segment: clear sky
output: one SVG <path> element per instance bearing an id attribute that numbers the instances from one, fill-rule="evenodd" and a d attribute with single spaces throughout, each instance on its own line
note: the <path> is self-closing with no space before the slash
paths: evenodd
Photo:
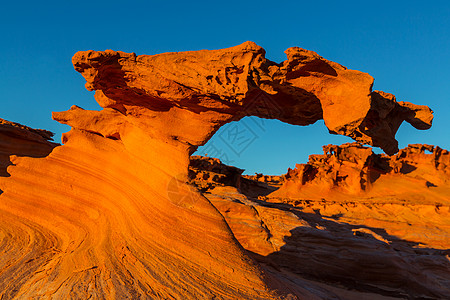
<path id="1" fill-rule="evenodd" d="M 410 143 L 430 143 L 450 150 L 450 135 L 448 131 L 450 116 L 450 2 L 444 1 L 219 1 L 3 1 L 0 12 L 0 28 L 2 39 L 0 46 L 0 118 L 25 124 L 32 127 L 48 129 L 56 133 L 55 140 L 60 141 L 61 132 L 69 131 L 68 127 L 51 120 L 51 111 L 66 111 L 73 103 L 86 109 L 100 109 L 93 97 L 84 87 L 84 78 L 73 69 L 71 58 L 76 51 L 109 49 L 146 54 L 177 51 L 226 48 L 250 40 L 265 48 L 269 59 L 280 62 L 286 59 L 284 52 L 287 47 L 296 46 L 315 51 L 322 56 L 351 68 L 370 73 L 375 79 L 374 88 L 395 94 L 398 100 L 428 105 L 436 112 L 433 128 L 427 131 L 414 130 L 409 124 L 403 124 L 397 135 L 401 148 Z M 245 169 L 247 173 L 283 174 L 297 163 L 306 162 L 308 154 L 321 153 L 322 144 L 349 142 L 349 138 L 330 135 L 322 122 L 306 127 L 293 126 L 274 121 L 247 119 L 236 124 L 242 128 L 250 127 L 253 131 L 252 140 L 244 149 L 230 149 L 223 140 L 228 128 L 222 128 L 207 145 L 211 156 L 213 147 L 229 163 Z"/>

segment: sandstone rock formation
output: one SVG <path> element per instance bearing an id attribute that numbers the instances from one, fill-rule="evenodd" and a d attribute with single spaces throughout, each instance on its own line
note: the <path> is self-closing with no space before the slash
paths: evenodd
<path id="1" fill-rule="evenodd" d="M 308 190 L 317 195 L 317 190 L 330 194 L 342 194 L 348 198 L 351 194 L 356 196 L 377 194 L 378 187 L 377 180 L 393 181 L 409 181 L 413 179 L 420 188 L 426 189 L 433 187 L 445 188 L 450 182 L 450 152 L 437 146 L 416 144 L 410 145 L 393 156 L 375 154 L 372 149 L 356 143 L 340 145 L 328 145 L 323 147 L 324 155 L 310 155 L 308 163 L 304 164 L 297 164 L 294 170 L 289 169 L 284 178 L 284 185 L 272 196 L 286 196 L 290 198 L 303 198 L 308 197 Z M 399 184 L 394 186 L 390 194 L 394 195 L 402 192 L 400 188 L 405 184 Z M 386 183 L 382 187 L 386 189 Z"/>
<path id="2" fill-rule="evenodd" d="M 205 190 L 218 185 L 240 187 L 241 181 L 241 175 L 244 170 L 235 167 L 222 164 L 219 159 L 199 156 L 191 156 L 189 167 L 189 177 L 190 183 L 196 185 L 200 190 Z"/>
<path id="3" fill-rule="evenodd" d="M 276 269 L 257 263 L 258 255 L 266 256 L 283 247 L 283 240 L 298 222 L 283 212 L 275 212 L 277 248 L 263 246 L 257 251 L 248 245 L 264 245 L 264 240 L 253 239 L 253 235 L 270 236 L 264 226 L 242 233 L 234 229 L 233 220 L 218 202 L 204 196 L 188 183 L 189 155 L 206 142 L 223 124 L 249 115 L 277 119 L 294 125 L 307 125 L 323 118 L 330 132 L 347 135 L 358 141 L 381 147 L 390 155 L 398 151 L 395 133 L 404 119 L 420 130 L 431 127 L 432 113 L 428 107 L 396 101 L 393 95 L 371 90 L 373 79 L 367 74 L 351 70 L 322 58 L 313 52 L 293 47 L 286 51 L 288 60 L 280 64 L 266 60 L 263 49 L 251 42 L 223 50 L 174 53 L 145 56 L 112 51 L 75 53 L 73 64 L 86 80 L 86 88 L 95 91 L 95 99 L 104 109 L 100 111 L 88 111 L 76 106 L 65 112 L 54 113 L 52 118 L 73 128 L 62 137 L 63 147 L 48 142 L 49 133 L 11 124 L 1 125 L 2 134 L 1 153 L 2 167 L 10 165 L 0 179 L 0 268 L 0 299 L 58 298 L 63 299 L 134 299 L 145 298 L 168 299 L 275 299 L 288 297 L 302 299 L 331 299 L 343 291 L 279 273 Z M 256 190 L 251 177 L 240 182 L 242 188 L 262 196 L 268 195 L 266 182 L 258 181 Z M 441 296 L 443 289 L 430 291 L 421 286 L 412 293 Z M 230 182 L 225 180 L 229 174 L 225 174 L 220 190 L 239 183 L 239 176 Z M 419 276 L 407 283 L 413 288 Z M 336 269 L 342 268 L 345 263 L 336 263 Z M 214 185 L 205 184 L 202 189 L 210 189 Z M 301 256 L 295 256 L 297 266 Z M 201 162 L 197 169 L 206 166 Z M 239 170 L 229 172 L 236 175 Z"/>
<path id="4" fill-rule="evenodd" d="M 295 282 L 323 299 L 365 299 L 445 299 L 450 292 L 450 188 L 448 182 L 448 151 L 428 145 L 410 145 L 391 158 L 373 153 L 371 149 L 354 143 L 340 146 L 329 145 L 324 147 L 325 155 L 311 155 L 308 164 L 299 165 L 284 176 L 282 186 L 256 176 L 242 176 L 236 185 L 226 178 L 232 175 L 216 161 L 214 171 L 206 168 L 193 168 L 192 183 L 198 187 L 204 187 L 198 174 L 208 178 L 208 188 L 202 188 L 203 193 L 225 217 L 235 236 L 251 257 L 255 258 L 268 273 L 290 282 Z M 373 178 L 370 187 L 366 185 L 364 178 Z M 310 188 L 311 199 L 304 190 Z M 196 165 L 203 166 L 197 163 L 201 158 L 195 157 Z M 437 184 L 429 184 L 432 177 Z"/>
<path id="5" fill-rule="evenodd" d="M 0 119 L 0 176 L 10 176 L 7 172 L 7 167 L 12 164 L 9 157 L 13 155 L 16 156 L 43 157 L 47 156 L 58 144 L 51 142 L 53 135 L 51 132 L 44 130 L 38 130 L 16 123 Z"/>
<path id="6" fill-rule="evenodd" d="M 121 114 L 113 119 L 119 120 L 126 116 L 128 122 L 138 123 L 143 128 L 154 131 L 193 147 L 204 144 L 221 125 L 251 115 L 263 118 L 277 119 L 295 125 L 309 125 L 323 118 L 330 132 L 349 136 L 358 141 L 383 148 L 389 154 L 395 154 L 398 150 L 395 134 L 401 123 L 405 120 L 418 129 L 429 129 L 432 121 L 432 112 L 428 107 L 415 105 L 407 102 L 397 102 L 392 94 L 372 90 L 373 78 L 368 74 L 348 69 L 336 63 L 329 61 L 310 51 L 295 47 L 286 50 L 287 60 L 280 64 L 265 59 L 265 50 L 250 41 L 241 45 L 223 50 L 168 53 L 150 56 L 111 51 L 99 52 L 92 51 L 78 52 L 73 58 L 74 68 L 85 77 L 87 90 L 96 90 L 95 99 L 105 110 L 95 118 L 99 118 L 103 114 L 109 121 L 114 117 L 108 113 Z M 106 136 L 119 135 L 124 124 L 115 127 L 116 132 L 105 132 L 114 124 L 96 124 L 95 128 L 77 120 L 83 114 L 78 112 L 54 115 L 56 119 L 74 127 L 96 132 Z"/>

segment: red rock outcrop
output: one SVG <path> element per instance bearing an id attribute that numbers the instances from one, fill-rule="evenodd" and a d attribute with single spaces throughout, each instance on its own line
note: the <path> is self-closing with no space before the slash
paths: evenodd
<path id="1" fill-rule="evenodd" d="M 287 49 L 288 60 L 280 64 L 266 60 L 263 49 L 251 42 L 223 50 L 170 53 L 148 56 L 111 51 L 97 52 L 93 51 L 79 52 L 73 58 L 74 68 L 84 76 L 88 90 L 96 90 L 95 99 L 105 109 L 91 112 L 75 106 L 66 112 L 53 113 L 54 119 L 73 128 L 62 137 L 63 146 L 58 147 L 46 141 L 49 133 L 21 128 L 27 138 L 12 147 L 8 139 L 1 152 L 19 155 L 1 158 L 12 162 L 6 171 L 11 177 L 0 177 L 0 268 L 0 299 L 60 298 L 126 299 L 149 298 L 172 299 L 274 299 L 287 297 L 303 299 L 330 298 L 332 291 L 278 273 L 257 263 L 242 246 L 247 244 L 238 232 L 232 231 L 233 223 L 217 202 L 206 198 L 188 183 L 189 155 L 202 145 L 224 124 L 248 115 L 276 119 L 296 125 L 309 125 L 323 118 L 330 132 L 347 135 L 359 141 L 381 147 L 391 155 L 398 150 L 394 136 L 399 125 L 405 120 L 420 130 L 431 126 L 432 112 L 428 107 L 399 102 L 391 95 L 371 90 L 373 78 L 324 59 L 313 52 L 297 48 Z M 281 212 L 279 216 L 280 224 L 292 222 Z M 279 249 L 283 248 L 281 238 L 288 227 L 279 230 Z M 31 143 L 33 150 L 29 153 L 23 149 Z M 247 240 L 251 243 L 252 232 Z M 264 250 L 261 255 L 271 254 Z"/>
<path id="2" fill-rule="evenodd" d="M 339 298 L 346 299 L 445 299 L 449 293 L 450 279 L 450 190 L 448 182 L 448 151 L 428 145 L 410 145 L 391 158 L 373 153 L 371 149 L 357 144 L 348 144 L 340 146 L 329 145 L 324 147 L 325 155 L 311 155 L 309 164 L 299 165 L 284 176 L 284 185 L 273 193 L 273 186 L 266 183 L 255 177 L 245 176 L 241 180 L 254 181 L 249 190 L 246 186 L 224 185 L 225 178 L 203 190 L 203 194 L 221 211 L 239 242 L 261 265 L 267 272 L 287 281 L 296 283 L 325 299 Z M 366 178 L 375 175 L 372 187 L 361 186 L 357 179 Z M 305 198 L 301 190 L 313 185 L 315 190 L 314 198 Z M 276 196 L 285 193 L 288 187 L 291 195 L 283 197 Z M 297 194 L 293 194 L 291 184 L 298 189 Z M 199 172 L 209 172 L 205 169 L 194 169 Z M 429 184 L 432 177 L 437 184 Z M 377 193 L 370 193 L 370 189 L 376 189 Z M 194 185 L 201 186 L 197 180 Z"/>
<path id="3" fill-rule="evenodd" d="M 329 193 L 338 192 L 357 195 L 366 194 L 373 189 L 377 190 L 376 180 L 388 178 L 394 180 L 399 178 L 406 181 L 413 179 L 420 183 L 421 187 L 427 188 L 448 185 L 450 181 L 450 155 L 448 151 L 437 146 L 415 144 L 399 151 L 399 153 L 393 156 L 375 154 L 372 149 L 356 143 L 339 145 L 328 145 L 323 147 L 324 155 L 310 155 L 308 163 L 304 164 L 297 164 L 294 170 L 289 169 L 284 178 L 284 185 L 272 196 L 287 196 L 291 198 L 306 197 L 302 193 L 312 189 Z M 394 187 L 393 194 L 397 193 L 398 189 Z"/>
<path id="4" fill-rule="evenodd" d="M 48 155 L 58 144 L 51 142 L 53 135 L 51 132 L 44 130 L 38 130 L 16 123 L 0 119 L 0 176 L 8 176 L 7 167 L 11 165 L 10 156 L 14 155 L 17 156 L 44 157 Z"/>
<path id="5" fill-rule="evenodd" d="M 211 187 L 219 185 L 228 186 L 240 187 L 241 183 L 241 175 L 244 170 L 235 167 L 222 164 L 219 159 L 199 156 L 191 156 L 189 167 L 189 179 L 191 184 L 195 185 L 202 190 L 211 188 Z"/>
<path id="6" fill-rule="evenodd" d="M 64 146 L 54 148 L 50 155 L 43 158 L 15 157 L 11 159 L 14 165 L 8 168 L 9 177 L 0 178 L 0 188 L 3 192 L 0 203 L 0 250 L 2 254 L 0 262 L 0 295 L 5 299 L 26 299 L 36 297 L 69 299 L 92 298 L 96 299 L 179 298 L 241 298 L 270 299 L 278 296 L 268 288 L 271 281 L 253 261 L 249 259 L 235 239 L 222 217 L 207 200 L 184 184 L 182 180 L 166 173 L 178 167 L 179 162 L 156 152 L 157 148 L 143 134 L 123 141 L 105 138 L 95 134 L 73 130 Z M 128 151 L 134 147 L 135 153 Z"/>
<path id="7" fill-rule="evenodd" d="M 395 134 L 401 123 L 405 120 L 418 129 L 429 129 L 432 121 L 432 111 L 427 107 L 404 102 L 397 102 L 393 95 L 372 90 L 373 78 L 368 74 L 348 69 L 336 63 L 329 61 L 310 51 L 295 47 L 286 50 L 288 60 L 278 64 L 266 59 L 264 49 L 250 41 L 238 46 L 222 50 L 167 53 L 150 56 L 111 51 L 99 52 L 92 51 L 78 52 L 73 58 L 74 68 L 85 77 L 87 90 L 96 90 L 96 100 L 104 108 L 111 108 L 114 113 L 127 117 L 128 122 L 138 123 L 147 130 L 157 131 L 168 139 L 176 139 L 194 148 L 205 143 L 221 125 L 248 115 L 280 120 L 295 125 L 309 125 L 323 118 L 330 132 L 349 136 L 358 141 L 383 148 L 390 155 L 398 151 Z M 96 124 L 95 128 L 79 121 L 82 112 L 66 114 L 56 114 L 54 118 L 73 127 L 94 131 L 106 136 L 120 134 L 123 123 L 115 128 L 117 132 L 103 132 L 113 124 Z M 110 113 L 106 119 L 112 119 Z"/>

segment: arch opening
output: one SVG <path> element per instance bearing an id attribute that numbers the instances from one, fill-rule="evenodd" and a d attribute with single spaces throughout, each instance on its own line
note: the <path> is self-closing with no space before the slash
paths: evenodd
<path id="1" fill-rule="evenodd" d="M 200 155 L 219 159 L 223 164 L 243 169 L 243 175 L 263 174 L 268 175 L 284 175 L 289 168 L 294 168 L 296 164 L 307 162 L 309 155 L 323 153 L 322 146 L 329 144 L 341 144 L 354 141 L 349 137 L 340 135 L 328 134 L 323 119 L 311 125 L 305 126 L 292 125 L 275 119 L 267 119 L 251 116 L 223 125 L 204 146 L 199 147 L 192 156 Z"/>

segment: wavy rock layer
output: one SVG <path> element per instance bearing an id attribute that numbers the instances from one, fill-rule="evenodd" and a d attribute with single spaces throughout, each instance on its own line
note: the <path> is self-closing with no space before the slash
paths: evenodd
<path id="1" fill-rule="evenodd" d="M 0 294 L 6 299 L 16 298 L 23 299 L 36 297 L 75 298 L 114 298 L 118 299 L 148 297 L 167 299 L 174 298 L 276 298 L 268 291 L 265 277 L 260 269 L 245 255 L 229 230 L 221 215 L 200 194 L 190 191 L 184 184 L 160 169 L 161 165 L 149 162 L 146 157 L 153 157 L 152 144 L 140 150 L 139 155 L 131 155 L 126 148 L 141 145 L 145 141 L 143 136 L 136 135 L 137 140 L 120 142 L 75 130 L 65 136 L 69 140 L 64 146 L 55 148 L 49 156 L 40 159 L 15 157 L 12 161 L 16 166 L 9 169 L 12 177 L 0 179 L 0 187 L 4 192 L 0 200 L 1 225 L 0 238 L 1 261 Z"/>
<path id="2" fill-rule="evenodd" d="M 388 154 L 398 151 L 394 135 L 399 125 L 405 120 L 420 130 L 431 126 L 432 114 L 430 108 L 396 101 L 393 95 L 371 91 L 373 79 L 367 74 L 351 70 L 322 58 L 313 52 L 297 48 L 287 49 L 288 60 L 279 65 L 264 58 L 264 49 L 250 42 L 229 49 L 140 56 L 115 51 L 77 53 L 73 59 L 74 67 L 86 78 L 88 90 L 96 90 L 95 98 L 104 109 L 100 111 L 87 111 L 75 106 L 66 112 L 54 113 L 54 119 L 73 128 L 61 138 L 65 145 L 57 147 L 48 141 L 49 133 L 9 124 L 0 127 L 7 137 L 2 137 L 2 167 L 10 165 L 0 180 L 0 271 L 0 299 L 58 298 L 63 299 L 128 299 L 149 298 L 172 299 L 274 299 L 287 296 L 307 299 L 330 298 L 327 290 L 313 289 L 258 264 L 242 247 L 236 238 L 241 235 L 232 232 L 224 217 L 211 202 L 186 182 L 188 178 L 189 155 L 206 142 L 221 125 L 248 115 L 271 118 L 298 125 L 309 125 L 323 117 L 330 132 L 348 135 L 357 140 L 382 147 Z"/>

